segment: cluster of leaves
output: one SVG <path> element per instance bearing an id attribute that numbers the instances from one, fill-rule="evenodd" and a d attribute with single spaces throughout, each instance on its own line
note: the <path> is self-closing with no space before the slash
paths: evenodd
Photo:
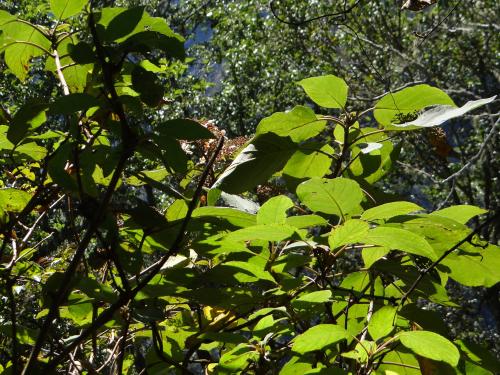
<path id="1" fill-rule="evenodd" d="M 54 21 L 48 28 L 0 11 L 0 45 L 8 71 L 23 81 L 40 62 L 59 85 L 57 93 L 5 109 L 0 128 L 0 160 L 3 165 L 0 194 L 0 287 L 5 298 L 0 301 L 0 368 L 4 374 L 51 372 L 154 374 L 174 373 L 387 374 L 495 374 L 500 364 L 476 345 L 451 337 L 438 315 L 421 308 L 421 301 L 459 308 L 448 296 L 446 286 L 450 279 L 467 286 L 492 286 L 499 282 L 499 247 L 480 239 L 478 233 L 496 218 L 487 218 L 474 230 L 465 224 L 488 211 L 474 206 L 454 206 L 428 213 L 416 204 L 389 197 L 372 185 L 388 173 L 397 159 L 401 144 L 392 144 L 393 134 L 437 126 L 495 99 L 479 99 L 458 107 L 445 92 L 427 85 L 416 85 L 383 97 L 371 108 L 358 113 L 346 110 L 348 87 L 343 79 L 332 75 L 308 78 L 298 82 L 313 103 L 330 113 L 321 115 L 304 105 L 263 118 L 254 134 L 226 169 L 225 160 L 244 139 L 239 139 L 224 147 L 224 134 L 215 127 L 188 119 L 164 119 L 161 115 L 169 102 L 165 88 L 176 73 L 175 59 L 184 59 L 183 38 L 170 29 L 164 19 L 152 17 L 141 8 L 96 8 L 82 0 L 51 0 L 48 17 Z M 366 113 L 373 111 L 376 127 Z M 255 202 L 259 192 L 262 206 Z"/>

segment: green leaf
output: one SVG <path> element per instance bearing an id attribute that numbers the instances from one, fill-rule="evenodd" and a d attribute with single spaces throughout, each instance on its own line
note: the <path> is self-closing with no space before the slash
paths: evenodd
<path id="1" fill-rule="evenodd" d="M 430 331 L 411 331 L 409 332 L 404 332 L 399 335 L 400 342 L 406 347 L 414 352 L 415 354 L 438 361 L 442 361 L 447 363 L 454 367 L 456 367 L 460 358 L 460 353 L 454 344 L 442 336 Z"/>
<path id="2" fill-rule="evenodd" d="M 345 329 L 339 325 L 327 324 L 319 324 L 307 330 L 303 333 L 293 339 L 292 351 L 301 354 L 324 349 L 329 346 L 345 339 L 349 338 L 349 335 Z"/>
<path id="3" fill-rule="evenodd" d="M 438 105 L 418 115 L 418 116 L 415 120 L 393 125 L 399 128 L 403 128 L 415 126 L 418 127 L 431 127 L 438 126 L 451 119 L 462 116 L 467 113 L 475 109 L 490 103 L 496 99 L 496 95 L 492 97 L 468 102 L 460 108 L 450 105 Z"/>
<path id="4" fill-rule="evenodd" d="M 45 111 L 48 107 L 47 103 L 43 103 L 36 101 L 31 101 L 19 109 L 16 113 L 8 129 L 7 138 L 14 144 L 18 144 L 27 134 L 30 129 L 35 129 L 46 121 L 46 115 Z"/>
<path id="5" fill-rule="evenodd" d="M 446 257 L 441 263 L 440 269 L 445 270 L 450 277 L 456 281 L 464 285 L 474 287 L 482 286 L 485 287 L 492 287 L 500 281 L 500 248 L 494 245 L 490 245 L 485 249 L 480 252 L 471 254 L 454 252 Z"/>
<path id="6" fill-rule="evenodd" d="M 364 197 L 361 189 L 355 181 L 344 178 L 327 179 L 313 178 L 300 184 L 297 188 L 297 194 L 302 203 L 315 212 L 322 212 L 328 214 L 333 214 L 342 217 L 349 214 L 355 214 L 361 212 L 360 204 Z"/>
<path id="7" fill-rule="evenodd" d="M 159 130 L 160 136 L 169 137 L 185 140 L 191 141 L 195 140 L 206 139 L 214 138 L 214 135 L 205 127 L 198 122 L 193 120 L 187 119 L 176 119 L 167 121 L 159 125 Z"/>
<path id="8" fill-rule="evenodd" d="M 79 42 L 76 44 L 68 43 L 67 47 L 67 51 L 70 55 L 74 62 L 78 64 L 90 64 L 96 62 L 96 56 L 91 45 L 87 43 L 83 42 Z M 66 71 L 64 74 L 66 78 Z"/>
<path id="9" fill-rule="evenodd" d="M 383 306 L 374 313 L 369 322 L 368 327 L 368 331 L 374 340 L 378 340 L 389 335 L 394 328 L 396 315 L 397 311 L 395 307 L 391 306 Z"/>
<path id="10" fill-rule="evenodd" d="M 302 294 L 297 298 L 295 300 L 296 302 L 309 303 L 324 303 L 330 301 L 332 297 L 332 292 L 329 290 L 321 290 L 319 291 L 312 292 L 310 293 Z"/>
<path id="11" fill-rule="evenodd" d="M 305 228 L 319 226 L 324 226 L 328 225 L 328 221 L 324 218 L 318 215 L 310 215 L 291 216 L 286 219 L 286 224 L 298 228 Z"/>
<path id="12" fill-rule="evenodd" d="M 434 216 L 438 216 L 448 218 L 460 223 L 465 224 L 472 218 L 476 216 L 481 215 L 488 212 L 488 211 L 478 207 L 469 205 L 457 205 L 449 207 L 430 213 L 430 215 Z"/>
<path id="13" fill-rule="evenodd" d="M 143 39 L 148 39 L 147 35 L 154 36 L 157 40 L 161 36 L 174 38 L 181 42 L 184 40 L 181 36 L 173 32 L 164 18 L 158 17 L 151 17 L 148 13 L 143 12 L 139 21 L 137 22 L 138 17 L 140 12 L 140 8 L 133 8 L 131 9 L 115 7 L 111 8 L 110 7 L 101 9 L 101 15 L 98 23 L 107 28 L 112 27 L 110 31 L 106 30 L 106 34 L 110 33 L 110 37 L 122 36 L 114 40 L 119 43 L 123 42 L 126 47 L 130 47 L 129 41 L 134 37 L 138 37 L 138 40 Z M 130 25 L 121 25 L 123 21 L 131 23 Z M 130 31 L 127 34 L 123 35 L 126 31 Z"/>
<path id="14" fill-rule="evenodd" d="M 256 224 L 256 216 L 246 212 L 231 208 L 223 207 L 219 207 L 208 206 L 195 209 L 192 215 L 193 218 L 206 218 L 215 217 L 227 220 L 230 223 L 238 227 L 247 227 L 252 226 Z"/>
<path id="15" fill-rule="evenodd" d="M 295 233 L 295 229 L 291 226 L 279 224 L 267 224 L 265 225 L 256 225 L 237 230 L 228 234 L 226 238 L 231 241 L 248 241 L 253 240 L 274 241 L 278 242 L 291 237 Z"/>
<path id="16" fill-rule="evenodd" d="M 11 22 L 2 26 L 2 44 L 0 49 L 5 49 L 5 62 L 10 70 L 19 80 L 24 81 L 30 68 L 30 62 L 32 58 L 43 55 L 46 51 L 50 49 L 50 42 L 42 33 L 29 24 L 17 22 Z"/>
<path id="17" fill-rule="evenodd" d="M 329 245 L 331 249 L 335 249 L 342 246 L 349 244 L 353 244 L 361 241 L 368 232 L 369 230 L 369 225 L 364 221 L 355 219 L 351 219 L 346 221 L 345 223 L 333 229 L 328 239 Z"/>
<path id="18" fill-rule="evenodd" d="M 280 137 L 272 133 L 267 133 L 257 137 L 246 147 L 242 151 L 225 171 L 220 176 L 212 188 L 217 188 L 229 193 L 234 194 L 240 193 L 249 190 L 257 185 L 266 181 L 276 172 L 282 169 L 290 157 L 297 150 L 297 145 L 288 138 Z"/>
<path id="19" fill-rule="evenodd" d="M 44 158 L 47 154 L 47 150 L 43 147 L 38 145 L 34 142 L 29 142 L 31 143 L 25 143 L 17 147 L 16 146 L 15 153 L 18 154 L 24 155 L 34 161 L 38 161 Z"/>
<path id="20" fill-rule="evenodd" d="M 50 7 L 56 18 L 60 20 L 68 18 L 75 15 L 80 12 L 83 8 L 89 2 L 86 0 L 50 0 Z"/>
<path id="21" fill-rule="evenodd" d="M 8 12 L 4 10 L 0 10 L 0 25 L 2 25 L 12 21 L 16 19 L 16 17 Z"/>
<path id="22" fill-rule="evenodd" d="M 428 106 L 435 105 L 448 105 L 453 106 L 455 105 L 451 98 L 443 91 L 425 84 L 409 87 L 395 93 L 390 93 L 386 95 L 376 103 L 374 111 L 374 117 L 380 125 L 387 127 L 396 122 L 399 114 L 405 115 L 415 111 L 419 111 Z"/>
<path id="23" fill-rule="evenodd" d="M 363 242 L 369 244 L 387 247 L 393 250 L 400 250 L 409 253 L 426 257 L 432 260 L 437 260 L 437 256 L 433 249 L 426 240 L 422 237 L 407 230 L 391 227 L 382 227 L 381 226 L 370 229 L 366 236 L 364 237 Z"/>
<path id="24" fill-rule="evenodd" d="M 389 249 L 385 247 L 368 247 L 362 249 L 362 258 L 366 268 L 370 268 L 376 261 L 383 257 L 390 252 L 390 249 Z"/>
<path id="25" fill-rule="evenodd" d="M 361 219 L 368 221 L 379 220 L 383 220 L 391 218 L 396 216 L 403 215 L 417 211 L 423 210 L 423 208 L 414 203 L 410 202 L 399 201 L 397 202 L 392 202 L 384 204 L 371 208 L 367 210 L 361 215 Z"/>
<path id="26" fill-rule="evenodd" d="M 242 271 L 242 274 L 250 274 L 254 277 L 259 280 L 266 280 L 275 283 L 275 281 L 271 274 L 258 265 L 249 262 L 233 261 L 222 263 L 219 267 L 229 268 L 233 268 Z M 245 282 L 244 277 L 238 281 Z M 239 277 L 236 274 L 235 277 Z"/>
<path id="27" fill-rule="evenodd" d="M 305 79 L 297 83 L 305 90 L 305 93 L 318 105 L 325 108 L 339 108 L 344 109 L 347 99 L 348 87 L 344 80 L 333 75 L 324 75 L 326 76 L 313 77 Z"/>
<path id="28" fill-rule="evenodd" d="M 300 142 L 315 136 L 319 134 L 323 130 L 326 125 L 326 121 L 322 120 L 318 120 L 316 115 L 312 109 L 302 106 L 296 106 L 291 111 L 285 112 L 278 112 L 262 120 L 257 127 L 256 132 L 256 136 L 268 133 L 270 132 L 283 137 L 289 136 L 292 141 L 296 142 Z"/>
<path id="29" fill-rule="evenodd" d="M 229 373 L 234 373 L 239 370 L 243 370 L 247 365 L 249 361 L 257 360 L 259 357 L 259 353 L 255 351 L 253 347 L 245 343 L 241 343 L 232 349 L 224 353 L 221 357 L 219 363 L 219 367 L 224 370 L 228 370 L 232 372 Z"/>
<path id="30" fill-rule="evenodd" d="M 19 189 L 11 188 L 7 188 L 5 189 L 0 189 L 0 207 L 3 211 L 12 212 L 21 212 L 24 208 L 31 198 L 31 194 Z"/>
<path id="31" fill-rule="evenodd" d="M 285 196 L 281 195 L 274 197 L 270 198 L 267 202 L 262 205 L 258 212 L 257 217 L 257 224 L 284 224 L 286 221 L 286 212 L 294 206 L 292 200 Z"/>
<path id="32" fill-rule="evenodd" d="M 84 111 L 92 107 L 99 106 L 99 101 L 94 97 L 90 95 L 83 93 L 75 93 L 68 95 L 59 97 L 50 105 L 49 112 L 51 114 L 63 114 L 68 115 L 80 111 Z"/>
<path id="33" fill-rule="evenodd" d="M 462 352 L 472 361 L 479 364 L 483 368 L 492 372 L 490 373 L 496 374 L 500 373 L 500 362 L 495 356 L 492 352 L 488 351 L 486 347 L 470 342 L 458 340 L 455 342 Z"/>
<path id="34" fill-rule="evenodd" d="M 393 163 L 399 155 L 400 147 L 395 147 L 391 142 L 387 141 L 381 143 L 382 147 L 375 150 L 368 154 L 363 153 L 361 149 L 357 146 L 353 147 L 352 163 L 350 165 L 348 171 L 349 176 L 355 179 L 363 179 L 367 184 L 372 184 L 384 176 L 391 168 Z"/>
<path id="35" fill-rule="evenodd" d="M 329 172 L 332 161 L 332 156 L 334 153 L 334 149 L 328 144 L 322 146 L 320 145 L 316 146 L 312 144 L 305 144 L 300 146 L 300 149 L 295 152 L 284 167 L 283 172 L 286 175 L 300 179 L 305 178 L 318 177 L 322 177 Z"/>
<path id="36" fill-rule="evenodd" d="M 128 35 L 133 32 L 142 18 L 144 13 L 144 7 L 134 7 L 121 12 L 109 22 L 108 26 L 105 33 L 107 41 L 113 41 L 119 39 Z"/>
<path id="37" fill-rule="evenodd" d="M 173 222 L 179 220 L 184 219 L 188 211 L 188 206 L 185 200 L 183 199 L 180 199 L 176 200 L 169 206 L 165 215 L 168 222 Z"/>
<path id="38" fill-rule="evenodd" d="M 131 75 L 132 81 L 132 87 L 135 91 L 139 93 L 142 101 L 147 105 L 151 107 L 156 107 L 160 104 L 163 99 L 165 89 L 157 77 L 157 75 L 145 69 L 138 65 L 135 65 Z"/>

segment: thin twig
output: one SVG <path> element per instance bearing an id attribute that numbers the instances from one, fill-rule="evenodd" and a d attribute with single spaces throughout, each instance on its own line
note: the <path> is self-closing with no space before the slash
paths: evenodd
<path id="1" fill-rule="evenodd" d="M 482 154 L 485 150 L 487 145 L 496 133 L 497 128 L 500 124 L 500 118 L 496 120 L 487 136 L 485 137 L 479 150 L 476 154 L 469 159 L 469 160 L 461 169 L 439 182 L 441 185 L 449 181 L 458 177 L 467 170 L 480 158 Z"/>

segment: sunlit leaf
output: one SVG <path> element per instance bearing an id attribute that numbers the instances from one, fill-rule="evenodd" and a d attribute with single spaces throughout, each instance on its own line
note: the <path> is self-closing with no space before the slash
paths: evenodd
<path id="1" fill-rule="evenodd" d="M 317 104 L 322 107 L 329 108 L 344 108 L 347 100 L 348 87 L 344 80 L 333 75 L 324 75 L 326 76 L 313 77 L 305 79 L 297 83 L 306 91 L 304 92 Z"/>
<path id="2" fill-rule="evenodd" d="M 82 10 L 84 6 L 88 4 L 88 0 L 50 0 L 50 6 L 52 11 L 57 19 L 65 19 L 69 17 L 74 16 Z"/>
<path id="3" fill-rule="evenodd" d="M 355 181 L 343 178 L 327 179 L 313 178 L 300 184 L 297 188 L 297 194 L 302 203 L 315 212 L 321 212 L 329 214 L 334 214 L 343 217 L 346 215 L 359 213 L 361 209 L 359 206 L 364 196 L 362 190 Z"/>
<path id="4" fill-rule="evenodd" d="M 344 328 L 338 325 L 328 324 L 319 324 L 307 330 L 303 333 L 293 339 L 292 351 L 297 353 L 302 354 L 314 351 L 322 350 L 333 344 L 348 338 L 350 336 Z"/>
<path id="5" fill-rule="evenodd" d="M 407 332 L 404 332 L 399 335 L 399 339 L 403 345 L 418 355 L 438 361 L 442 361 L 448 363 L 453 367 L 457 366 L 458 362 L 460 358 L 460 354 L 456 346 L 447 339 L 442 336 L 430 331 L 411 331 Z"/>
<path id="6" fill-rule="evenodd" d="M 390 93 L 386 95 L 375 104 L 374 116 L 379 124 L 386 127 L 397 122 L 405 123 L 404 116 L 432 105 L 446 105 L 453 106 L 455 105 L 451 98 L 446 93 L 439 89 L 425 84 L 422 84 L 406 88 L 400 91 L 394 93 Z"/>
<path id="7" fill-rule="evenodd" d="M 256 135 L 259 135 L 271 132 L 282 137 L 287 137 L 288 135 L 293 142 L 300 142 L 315 136 L 321 132 L 326 125 L 326 121 L 322 120 L 318 120 L 316 115 L 312 109 L 302 106 L 296 106 L 291 111 L 285 112 L 279 112 L 275 113 L 269 117 L 264 118 L 257 127 L 256 131 Z"/>

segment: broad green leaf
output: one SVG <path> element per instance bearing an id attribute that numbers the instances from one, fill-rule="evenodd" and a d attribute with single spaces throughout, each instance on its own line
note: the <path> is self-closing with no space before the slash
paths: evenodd
<path id="1" fill-rule="evenodd" d="M 314 303 L 324 303 L 330 301 L 332 297 L 332 292 L 329 290 L 319 290 L 321 291 L 309 292 L 311 293 L 302 294 L 297 298 L 294 300 L 299 302 Z"/>
<path id="2" fill-rule="evenodd" d="M 172 137 L 154 136 L 150 137 L 156 142 L 159 147 L 157 150 L 159 154 L 161 159 L 169 172 L 186 173 L 188 166 L 188 158 L 186 154 L 179 141 Z"/>
<path id="3" fill-rule="evenodd" d="M 56 18 L 60 20 L 68 18 L 75 15 L 81 11 L 84 6 L 88 4 L 88 0 L 50 0 L 50 7 Z"/>
<path id="4" fill-rule="evenodd" d="M 347 99 L 348 87 L 344 80 L 333 75 L 326 75 L 324 76 L 313 77 L 302 80 L 298 83 L 305 91 L 308 96 L 317 104 L 322 107 L 329 108 L 339 108 L 344 109 Z"/>
<path id="5" fill-rule="evenodd" d="M 31 198 L 31 194 L 22 190 L 17 189 L 13 188 L 8 188 L 4 189 L 0 189 L 0 207 L 3 211 L 12 212 L 21 212 L 24 208 Z"/>
<path id="6" fill-rule="evenodd" d="M 291 360 L 286 363 L 280 370 L 279 375 L 299 375 L 306 374 L 308 370 L 312 370 L 312 361 L 308 361 L 308 357 L 301 361 L 302 356 L 294 356 Z"/>
<path id="7" fill-rule="evenodd" d="M 173 222 L 179 220 L 184 219 L 188 211 L 188 206 L 185 200 L 183 199 L 177 199 L 169 206 L 165 215 L 166 218 L 168 222 Z"/>
<path id="8" fill-rule="evenodd" d="M 436 255 L 440 256 L 451 247 L 470 233 L 470 228 L 451 219 L 435 215 L 418 214 L 418 215 L 399 216 L 391 218 L 383 226 L 392 226 L 404 229 L 427 239 L 428 243 L 432 246 Z"/>
<path id="9" fill-rule="evenodd" d="M 328 214 L 333 214 L 342 217 L 359 213 L 361 211 L 360 204 L 364 197 L 361 189 L 355 181 L 344 178 L 327 179 L 313 178 L 300 184 L 297 188 L 297 194 L 301 202 L 314 212 L 322 212 Z"/>
<path id="10" fill-rule="evenodd" d="M 307 143 L 300 146 L 300 149 L 295 152 L 284 167 L 283 172 L 286 175 L 300 179 L 305 178 L 318 177 L 322 177 L 329 172 L 332 161 L 332 155 L 334 155 L 334 150 L 330 145 L 326 144 L 321 147 L 315 146 L 312 144 L 308 145 Z"/>
<path id="11" fill-rule="evenodd" d="M 15 19 L 16 17 L 8 12 L 4 10 L 0 10 L 0 25 L 2 25 Z"/>
<path id="12" fill-rule="evenodd" d="M 24 81 L 30 68 L 30 62 L 32 58 L 43 55 L 46 51 L 50 49 L 50 42 L 41 32 L 28 24 L 17 22 L 11 22 L 2 26 L 2 45 L 0 49 L 5 49 L 5 63 L 11 71 L 19 80 Z"/>
<path id="13" fill-rule="evenodd" d="M 307 330 L 303 333 L 293 339 L 292 351 L 301 354 L 319 350 L 322 350 L 331 345 L 348 338 L 350 336 L 344 328 L 338 325 L 328 324 L 319 324 Z"/>
<path id="14" fill-rule="evenodd" d="M 364 221 L 355 219 L 351 219 L 333 229 L 328 239 L 329 245 L 331 249 L 335 249 L 342 246 L 349 244 L 353 244 L 359 242 L 361 242 L 364 237 L 369 231 L 369 225 Z"/>
<path id="15" fill-rule="evenodd" d="M 447 256 L 441 263 L 440 269 L 447 272 L 448 276 L 456 281 L 464 285 L 474 287 L 482 286 L 485 287 L 491 287 L 500 282 L 500 247 L 490 244 L 487 248 L 483 249 L 476 253 L 471 254 L 455 252 Z"/>
<path id="16" fill-rule="evenodd" d="M 476 216 L 481 215 L 488 212 L 488 211 L 475 206 L 467 205 L 458 205 L 449 207 L 430 213 L 430 215 L 443 217 L 448 218 L 460 223 L 465 224 L 471 219 Z"/>
<path id="17" fill-rule="evenodd" d="M 192 216 L 194 218 L 205 218 L 214 217 L 221 218 L 226 220 L 230 223 L 238 227 L 247 227 L 252 226 L 256 224 L 256 216 L 252 214 L 246 212 L 231 208 L 225 207 L 220 207 L 206 206 L 204 207 L 200 207 L 194 210 Z"/>
<path id="18" fill-rule="evenodd" d="M 458 340 L 454 342 L 466 356 L 472 361 L 478 364 L 483 368 L 489 370 L 492 374 L 496 374 L 500 373 L 500 362 L 495 356 L 492 352 L 488 351 L 486 347 L 467 341 Z M 482 375 L 484 373 L 478 373 Z"/>
<path id="19" fill-rule="evenodd" d="M 136 175 L 127 178 L 127 184 L 134 186 L 140 186 L 145 184 L 150 183 L 150 179 L 154 181 L 159 182 L 165 179 L 170 173 L 164 168 L 160 168 L 153 170 L 146 170 L 138 172 Z"/>
<path id="20" fill-rule="evenodd" d="M 28 327 L 17 325 L 16 328 L 16 336 L 18 344 L 29 345 L 33 345 L 35 342 L 38 335 L 38 331 Z M 12 325 L 3 323 L 0 326 L 0 332 L 4 334 L 4 335 L 8 337 L 12 337 Z M 9 371 L 7 367 L 7 371 Z"/>
<path id="21" fill-rule="evenodd" d="M 160 17 L 152 17 L 146 12 L 141 13 L 140 7 L 130 9 L 114 7 L 110 8 L 102 8 L 98 23 L 106 28 L 106 37 L 117 38 L 113 40 L 119 43 L 126 41 L 126 43 L 132 38 L 136 36 L 144 38 L 146 34 L 157 34 L 156 38 L 160 36 L 172 37 L 181 42 L 184 40 L 180 35 L 175 33 L 168 25 L 165 19 Z M 130 24 L 121 24 L 127 22 Z M 138 15 L 141 14 L 140 20 Z"/>
<path id="22" fill-rule="evenodd" d="M 252 282 L 260 280 L 266 280 L 275 283 L 275 281 L 271 274 L 258 265 L 253 263 L 248 262 L 234 261 L 230 261 L 218 266 L 220 268 L 229 268 L 241 271 L 233 276 L 241 282 Z M 247 276 L 250 275 L 250 278 Z"/>
<path id="23" fill-rule="evenodd" d="M 131 75 L 132 83 L 132 87 L 135 91 L 139 93 L 142 101 L 147 105 L 151 107 L 155 107 L 159 106 L 163 99 L 165 90 L 164 87 L 157 77 L 157 75 L 145 69 L 138 65 L 135 65 Z"/>
<path id="24" fill-rule="evenodd" d="M 266 181 L 276 172 L 282 169 L 291 156 L 297 148 L 297 145 L 288 138 L 280 137 L 272 133 L 260 135 L 256 138 L 246 147 L 241 152 L 226 170 L 220 176 L 212 188 L 217 188 L 229 193 L 234 194 L 240 193 L 249 190 L 258 185 Z"/>
<path id="25" fill-rule="evenodd" d="M 66 48 L 71 58 L 78 64 L 89 64 L 94 63 L 97 59 L 92 47 L 90 44 L 83 42 L 74 42 L 77 44 L 74 44 L 69 41 Z M 65 73 L 64 73 L 66 78 L 66 71 Z"/>
<path id="26" fill-rule="evenodd" d="M 438 361 L 442 361 L 447 363 L 454 367 L 456 367 L 460 358 L 460 354 L 456 346 L 446 338 L 433 332 L 427 331 L 410 331 L 408 332 L 404 332 L 399 335 L 400 342 L 406 347 L 418 355 Z"/>
<path id="27" fill-rule="evenodd" d="M 361 255 L 366 268 L 370 268 L 375 262 L 386 255 L 390 252 L 390 249 L 386 247 L 367 247 L 362 249 L 362 251 Z"/>
<path id="28" fill-rule="evenodd" d="M 291 111 L 285 112 L 278 112 L 262 120 L 257 127 L 256 131 L 256 135 L 266 134 L 270 132 L 283 137 L 289 136 L 292 141 L 296 142 L 300 142 L 315 136 L 319 134 L 323 130 L 326 125 L 326 121 L 322 120 L 318 120 L 316 115 L 312 109 L 302 106 L 296 106 Z"/>
<path id="29" fill-rule="evenodd" d="M 84 111 L 92 107 L 99 106 L 99 101 L 94 97 L 88 94 L 82 93 L 75 93 L 68 95 L 59 97 L 51 104 L 49 109 L 49 113 L 54 114 L 71 114 L 80 111 Z"/>
<path id="30" fill-rule="evenodd" d="M 371 318 L 368 325 L 368 331 L 370 335 L 374 340 L 378 340 L 389 335 L 394 328 L 396 316 L 397 311 L 395 307 L 391 306 L 383 306 L 374 313 Z"/>
<path id="31" fill-rule="evenodd" d="M 238 370 L 242 370 L 247 366 L 249 361 L 257 360 L 260 356 L 258 352 L 251 346 L 245 343 L 241 343 L 232 349 L 224 353 L 221 357 L 219 363 L 219 367 L 223 370 L 227 370 L 231 373 L 238 373 Z"/>
<path id="32" fill-rule="evenodd" d="M 363 153 L 361 148 L 356 145 L 353 148 L 352 162 L 347 171 L 350 176 L 355 179 L 363 179 L 367 184 L 372 184 L 388 173 L 399 154 L 400 147 L 395 147 L 389 140 L 381 143 L 382 147 L 374 150 L 367 154 Z"/>
<path id="33" fill-rule="evenodd" d="M 423 208 L 414 203 L 410 202 L 399 201 L 397 202 L 392 202 L 384 204 L 371 208 L 367 210 L 361 215 L 361 219 L 368 221 L 379 220 L 383 220 L 391 218 L 396 216 L 403 215 L 413 212 L 423 210 Z"/>
<path id="34" fill-rule="evenodd" d="M 164 122 L 160 124 L 158 129 L 161 136 L 191 141 L 196 140 L 214 138 L 214 135 L 205 127 L 198 122 L 193 120 L 187 119 L 177 119 Z"/>
<path id="35" fill-rule="evenodd" d="M 30 143 L 25 143 L 17 147 L 16 146 L 15 153 L 18 154 L 24 155 L 34 161 L 38 161 L 44 158 L 47 154 L 47 149 L 43 147 L 38 145 L 34 142 L 28 142 Z"/>
<path id="36" fill-rule="evenodd" d="M 298 228 L 305 228 L 317 226 L 324 226 L 328 225 L 328 221 L 324 218 L 318 215 L 311 214 L 313 215 L 307 215 L 291 216 L 286 219 L 286 224 Z"/>
<path id="37" fill-rule="evenodd" d="M 291 226 L 279 224 L 267 224 L 265 225 L 256 225 L 237 230 L 228 234 L 226 238 L 231 241 L 248 241 L 253 240 L 274 241 L 278 242 L 291 237 L 295 233 L 295 229 Z"/>
<path id="38" fill-rule="evenodd" d="M 374 353 L 377 347 L 376 343 L 372 341 L 364 340 L 357 343 L 354 349 L 350 351 L 342 353 L 341 356 L 347 358 L 355 359 L 358 363 L 366 363 L 368 360 L 370 354 Z"/>
<path id="39" fill-rule="evenodd" d="M 41 125 L 46 121 L 46 114 L 45 112 L 48 106 L 46 103 L 34 102 L 29 102 L 17 111 L 8 129 L 7 138 L 14 144 L 18 144 L 27 134 L 30 129 L 35 129 Z"/>
<path id="40" fill-rule="evenodd" d="M 412 353 L 407 351 L 405 348 L 400 347 L 396 350 L 388 351 L 386 355 L 384 355 L 384 363 L 378 368 L 377 375 L 379 372 L 384 375 L 422 375 L 420 368 L 419 363 L 417 359 Z M 441 375 L 439 374 L 433 374 L 436 375 Z"/>
<path id="41" fill-rule="evenodd" d="M 386 127 L 398 121 L 398 116 L 406 115 L 415 111 L 419 111 L 426 107 L 433 105 L 448 105 L 453 106 L 455 105 L 451 98 L 443 91 L 425 84 L 409 87 L 395 93 L 390 93 L 386 95 L 376 103 L 374 111 L 374 117 L 380 125 Z"/>
<path id="42" fill-rule="evenodd" d="M 404 128 L 413 126 L 422 127 L 431 127 L 438 126 L 451 119 L 462 116 L 467 113 L 475 109 L 490 103 L 496 99 L 496 95 L 492 97 L 468 102 L 461 107 L 457 108 L 451 105 L 442 105 L 436 106 L 422 113 L 414 120 L 394 125 L 399 128 Z"/>
<path id="43" fill-rule="evenodd" d="M 270 198 L 267 202 L 262 205 L 258 212 L 257 217 L 257 224 L 284 224 L 286 221 L 286 212 L 294 206 L 292 200 L 285 196 L 281 195 L 274 197 Z"/>
<path id="44" fill-rule="evenodd" d="M 437 260 L 437 256 L 433 249 L 426 240 L 422 237 L 407 230 L 391 227 L 382 227 L 381 226 L 370 229 L 368 233 L 363 237 L 363 243 L 387 247 L 393 250 L 401 250 L 409 253 L 426 257 L 432 260 Z"/>
<path id="45" fill-rule="evenodd" d="M 128 35 L 133 32 L 136 27 L 141 20 L 143 16 L 144 12 L 144 7 L 134 7 L 121 12 L 117 15 L 110 21 L 106 29 L 106 33 L 105 33 L 107 41 L 113 41 Z"/>

